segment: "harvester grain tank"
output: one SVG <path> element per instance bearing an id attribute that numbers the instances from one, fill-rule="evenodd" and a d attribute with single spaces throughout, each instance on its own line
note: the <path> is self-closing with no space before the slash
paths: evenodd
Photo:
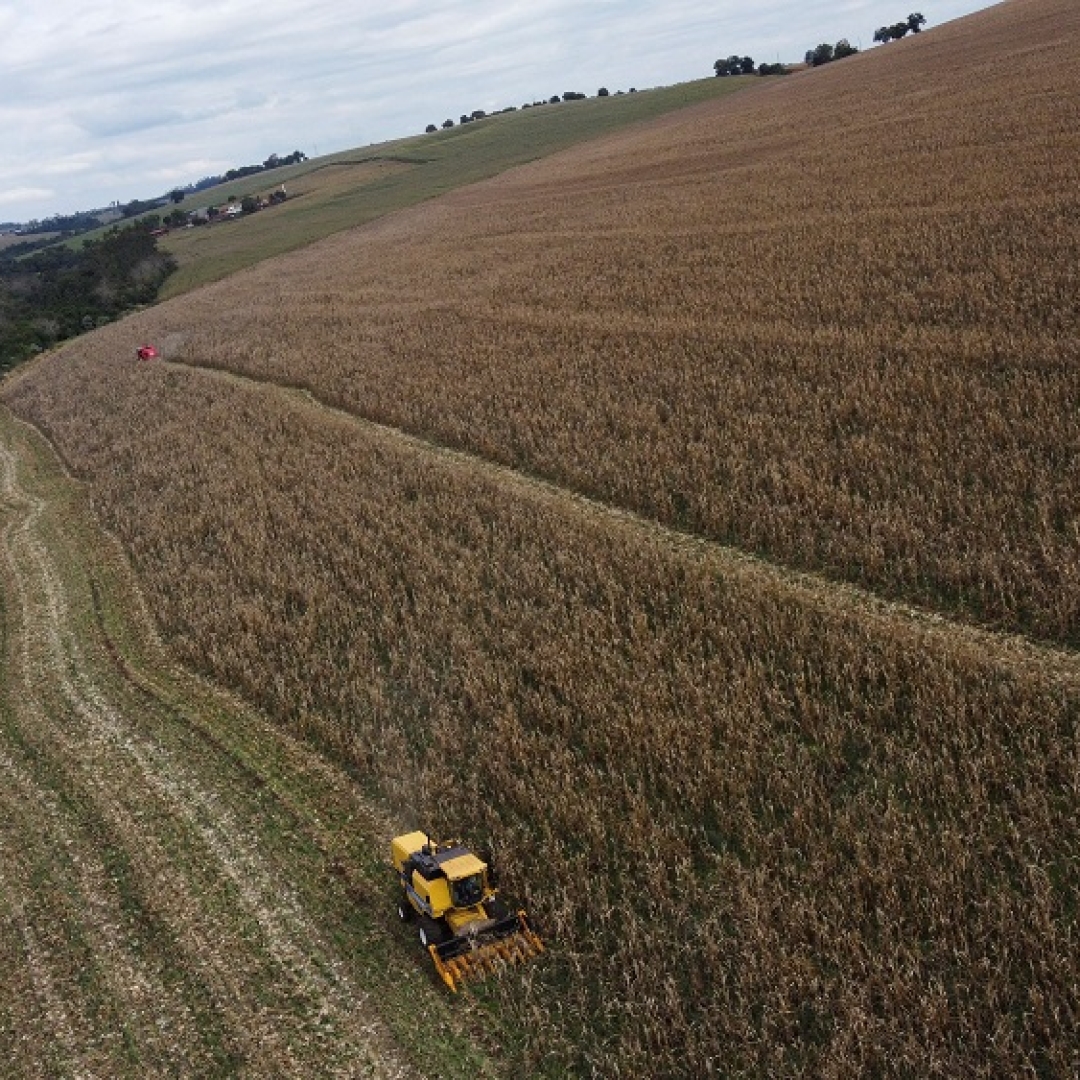
<path id="1" fill-rule="evenodd" d="M 487 864 L 469 849 L 457 843 L 437 843 L 420 830 L 393 838 L 390 851 L 402 890 L 397 910 L 402 921 L 416 922 L 420 943 L 429 953 L 440 977 L 451 991 L 457 991 L 464 982 L 484 976 L 505 965 L 527 961 L 544 950 L 524 911 L 511 912 L 503 903 L 491 883 Z"/>

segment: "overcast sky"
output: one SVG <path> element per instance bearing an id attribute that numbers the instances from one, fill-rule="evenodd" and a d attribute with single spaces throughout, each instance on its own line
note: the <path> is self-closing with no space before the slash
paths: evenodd
<path id="1" fill-rule="evenodd" d="M 844 38 L 869 50 L 875 29 L 921 11 L 928 29 L 990 5 L 980 0 L 804 0 L 400 0 L 379 5 L 330 0 L 0 0 L 0 221 L 22 222 L 154 196 L 236 167 L 301 150 L 310 157 L 413 134 L 475 109 L 494 110 L 574 90 L 593 96 L 598 88 L 641 89 L 711 76 L 713 61 L 731 54 L 750 55 L 758 62 L 797 61 L 814 45 Z"/>

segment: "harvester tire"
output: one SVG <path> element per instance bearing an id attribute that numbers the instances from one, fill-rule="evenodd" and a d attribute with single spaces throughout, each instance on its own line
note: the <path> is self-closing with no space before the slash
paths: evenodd
<path id="1" fill-rule="evenodd" d="M 430 917 L 422 914 L 419 919 L 418 934 L 421 945 L 426 949 L 432 945 L 439 945 L 446 941 L 449 935 L 445 928 L 439 923 Z"/>
<path id="2" fill-rule="evenodd" d="M 403 922 L 411 921 L 415 911 L 407 901 L 402 900 L 398 902 L 397 909 L 399 919 Z"/>

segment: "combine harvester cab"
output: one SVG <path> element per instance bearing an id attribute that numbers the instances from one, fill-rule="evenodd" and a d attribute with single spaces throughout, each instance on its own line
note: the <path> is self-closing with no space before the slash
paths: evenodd
<path id="1" fill-rule="evenodd" d="M 442 980 L 455 993 L 464 982 L 486 976 L 506 965 L 525 962 L 543 951 L 542 941 L 532 928 L 524 911 L 509 913 L 490 884 L 487 865 L 472 852 L 459 844 L 438 844 L 420 831 L 396 837 L 391 844 L 392 859 L 403 891 L 398 908 L 402 921 L 417 921 L 419 941 L 427 949 Z"/>

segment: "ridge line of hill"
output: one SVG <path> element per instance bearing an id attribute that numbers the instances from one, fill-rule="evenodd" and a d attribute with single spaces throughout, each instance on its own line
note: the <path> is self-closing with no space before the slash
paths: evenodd
<path id="1" fill-rule="evenodd" d="M 858 616 L 879 623 L 901 623 L 919 637 L 932 637 L 971 649 L 988 651 L 1001 663 L 1040 669 L 1045 679 L 1080 686 L 1080 652 L 1055 643 L 1041 642 L 1028 636 L 954 618 L 948 614 L 891 599 L 862 586 L 816 572 L 798 569 L 701 535 L 679 530 L 620 506 L 584 494 L 539 475 L 530 474 L 470 451 L 449 446 L 402 428 L 376 421 L 325 401 L 307 387 L 295 387 L 224 368 L 174 359 L 159 361 L 165 365 L 235 382 L 260 391 L 275 391 L 299 403 L 358 426 L 397 445 L 476 470 L 486 478 L 562 507 L 605 518 L 667 547 L 725 563 L 733 573 L 745 578 L 762 577 L 774 586 L 786 589 L 817 607 L 841 611 L 854 610 Z"/>

